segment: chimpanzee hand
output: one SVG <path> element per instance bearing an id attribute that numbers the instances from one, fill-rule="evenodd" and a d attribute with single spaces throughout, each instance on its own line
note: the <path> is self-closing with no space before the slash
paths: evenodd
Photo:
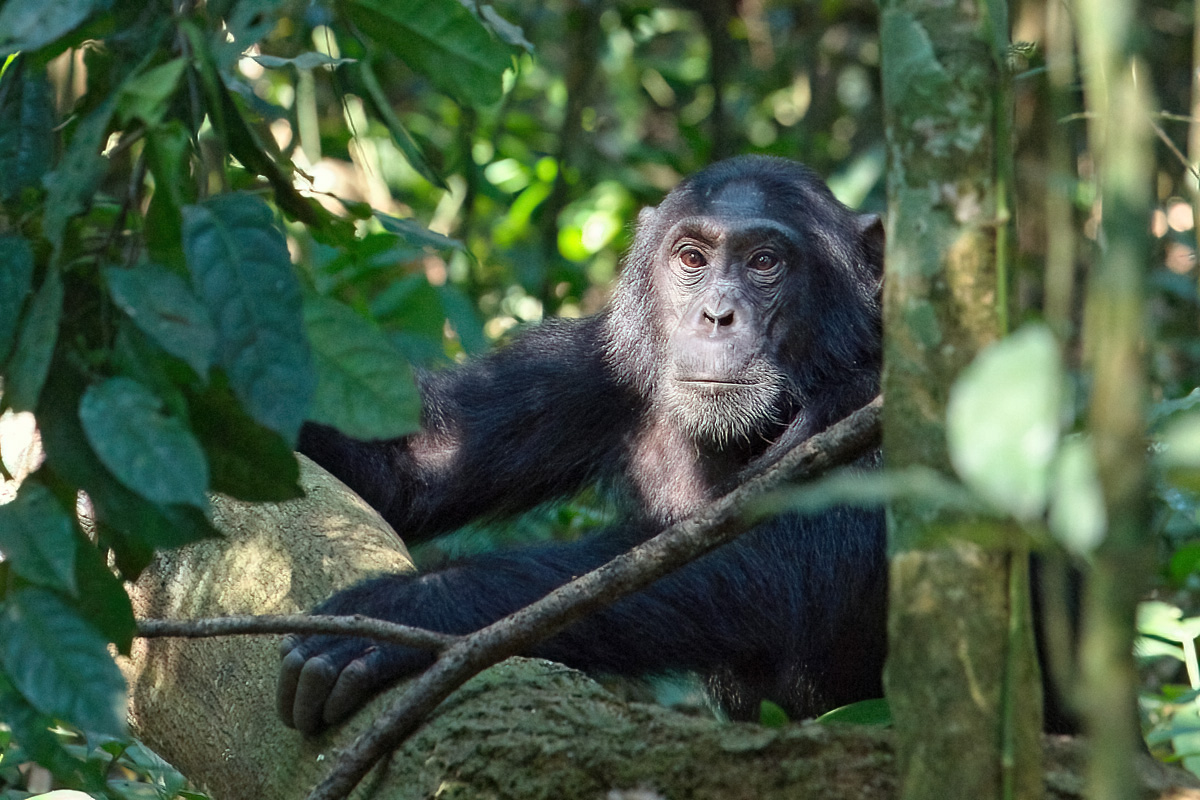
<path id="1" fill-rule="evenodd" d="M 282 663 L 277 695 L 278 709 L 284 723 L 308 736 L 347 718 L 368 700 L 393 683 L 428 667 L 434 660 L 433 653 L 369 639 L 328 635 L 289 635 L 281 646 Z M 330 615 L 364 614 L 418 626 L 428 624 L 419 618 L 422 589 L 419 576 L 391 575 L 362 583 L 335 595 L 315 608 L 312 613 Z"/>

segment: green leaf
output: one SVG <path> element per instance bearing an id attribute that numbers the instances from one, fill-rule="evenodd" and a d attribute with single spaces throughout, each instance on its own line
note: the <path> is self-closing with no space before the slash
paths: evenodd
<path id="1" fill-rule="evenodd" d="M 889 726 L 893 723 L 887 700 L 880 698 L 861 701 L 834 709 L 818 717 L 816 721 L 822 723 L 842 723 L 879 726 Z"/>
<path id="2" fill-rule="evenodd" d="M 0 200 L 8 201 L 18 197 L 21 191 L 28 187 L 40 187 L 43 175 L 50 166 L 52 156 L 54 116 L 53 91 L 43 68 L 29 67 L 23 58 L 17 62 L 17 68 L 8 70 L 0 83 L 0 118 L 5 121 L 0 127 Z"/>
<path id="3" fill-rule="evenodd" d="M 180 419 L 162 414 L 162 400 L 138 383 L 128 378 L 116 377 L 91 387 L 84 393 L 80 405 L 80 419 L 89 443 L 101 461 L 125 486 L 151 501 L 164 504 L 186 503 L 203 509 L 208 504 L 205 493 L 208 483 L 207 465 L 203 452 L 187 427 Z"/>
<path id="4" fill-rule="evenodd" d="M 1104 538 L 1107 522 L 1104 500 L 1091 440 L 1083 436 L 1070 436 L 1063 440 L 1054 467 L 1048 520 L 1051 533 L 1068 550 L 1081 556 L 1092 552 Z"/>
<path id="5" fill-rule="evenodd" d="M 27 298 L 32 293 L 33 255 L 29 242 L 20 236 L 0 235 L 0 253 L 4 254 L 5 263 L 4 269 L 0 269 L 0 366 L 6 361 L 15 344 L 22 309 Z"/>
<path id="6" fill-rule="evenodd" d="M 57 169 L 46 178 L 48 193 L 43 227 L 46 237 L 55 247 L 56 252 L 60 250 L 67 221 L 72 217 L 87 210 L 108 166 L 108 160 L 101 155 L 114 109 L 114 100 L 110 98 L 80 121 L 76 126 L 69 145 Z"/>
<path id="7" fill-rule="evenodd" d="M 125 736 L 126 684 L 108 652 L 106 638 L 54 593 L 40 589 L 26 589 L 11 594 L 0 620 L 0 664 L 14 685 L 37 710 L 92 732 L 114 736 Z"/>
<path id="8" fill-rule="evenodd" d="M 430 230 L 415 220 L 399 218 L 377 211 L 375 215 L 378 218 L 385 230 L 412 244 L 432 247 L 439 250 L 465 249 L 461 241 L 443 235 Z"/>
<path id="9" fill-rule="evenodd" d="M 69 33 L 84 23 L 92 15 L 107 9 L 110 4 L 109 0 L 57 0 L 50 2 L 43 0 L 8 0 L 0 10 L 0 56 L 22 51 L 34 51 Z"/>
<path id="10" fill-rule="evenodd" d="M 67 752 L 60 737 L 51 730 L 57 724 L 53 718 L 39 712 L 16 689 L 0 669 L 0 717 L 11 732 L 21 749 L 40 764 L 48 768 L 58 777 L 76 775 L 81 764 Z"/>
<path id="11" fill-rule="evenodd" d="M 449 189 L 444 179 L 432 165 L 421 147 L 396 115 L 373 70 L 367 60 L 360 63 L 359 73 L 363 84 L 367 91 L 368 98 L 375 113 L 383 120 L 392 136 L 394 142 L 401 151 L 410 166 L 431 183 L 440 188 Z"/>
<path id="12" fill-rule="evenodd" d="M 1160 437 L 1161 447 L 1156 458 L 1164 469 L 1167 480 L 1176 487 L 1200 493 L 1200 412 L 1190 411 L 1183 411 L 1178 413 L 1166 423 Z"/>
<path id="13" fill-rule="evenodd" d="M 33 583 L 74 594 L 76 590 L 75 573 L 75 519 L 45 486 L 33 480 L 28 480 L 21 486 L 15 499 L 10 503 L 0 506 L 0 550 L 17 575 Z"/>
<path id="14" fill-rule="evenodd" d="M 79 405 L 88 384 L 73 366 L 59 359 L 51 370 L 44 398 L 38 409 L 38 421 L 46 456 L 45 468 L 62 480 L 85 491 L 93 503 L 100 539 L 104 545 L 112 548 L 119 568 L 125 577 L 133 580 L 149 562 L 155 547 L 170 548 L 218 535 L 201 510 L 189 505 L 161 506 L 144 499 L 126 488 L 103 466 L 89 444 L 78 414 Z"/>
<path id="15" fill-rule="evenodd" d="M 1050 467 L 1054 459 L 1063 410 L 1064 380 L 1057 344 L 1050 330 L 1042 326 L 1027 326 L 986 349 L 966 368 L 951 389 L 947 411 L 947 436 L 951 461 L 965 482 L 989 502 L 1022 520 L 1039 516 L 1045 508 L 1049 486 Z"/>
<path id="16" fill-rule="evenodd" d="M 196 289 L 216 326 L 218 342 L 218 362 L 228 375 L 232 389 L 255 420 L 283 435 L 288 444 L 294 442 L 312 399 L 316 383 L 304 329 L 301 294 L 284 238 L 266 204 L 249 194 L 221 195 L 183 209 L 185 257 Z"/>
<path id="17" fill-rule="evenodd" d="M 138 118 L 149 126 L 154 126 L 162 119 L 174 95 L 187 63 L 186 59 L 178 58 L 147 70 L 125 81 L 117 93 L 116 110 L 119 119 L 125 124 Z"/>
<path id="18" fill-rule="evenodd" d="M 179 120 L 172 120 L 147 132 L 145 152 L 150 173 L 153 175 L 155 187 L 147 210 L 144 227 L 147 249 L 152 260 L 174 267 L 183 268 L 181 224 L 181 207 L 195 200 L 189 161 L 192 151 L 192 141 L 189 133 Z"/>
<path id="19" fill-rule="evenodd" d="M 788 715 L 779 705 L 767 700 L 760 701 L 759 724 L 765 727 L 772 728 L 781 728 L 786 726 L 790 721 Z"/>
<path id="20" fill-rule="evenodd" d="M 310 297 L 305 300 L 305 321 L 312 346 L 318 375 L 317 392 L 309 418 L 314 421 L 333 426 L 350 436 L 361 439 L 385 439 L 398 437 L 418 430 L 421 404 L 409 365 L 383 334 L 346 306 L 326 298 Z"/>
<path id="21" fill-rule="evenodd" d="M 278 502 L 304 496 L 298 484 L 299 468 L 294 452 L 282 436 L 262 426 L 249 417 L 223 382 L 213 381 L 202 394 L 191 396 L 188 403 L 193 428 L 207 455 L 211 474 L 211 489 L 239 499 L 254 502 Z"/>
<path id="22" fill-rule="evenodd" d="M 350 20 L 375 41 L 386 47 L 440 89 L 470 106 L 488 106 L 498 101 L 502 94 L 502 75 L 512 64 L 513 50 L 491 34 L 481 21 L 457 0 L 345 0 L 340 7 Z"/>
<path id="23" fill-rule="evenodd" d="M 141 330 L 152 338 L 167 352 L 187 362 L 199 377 L 205 377 L 212 363 L 216 345 L 216 334 L 207 314 L 182 277 L 162 267 L 148 265 L 132 269 L 106 268 L 103 274 L 113 300 Z"/>
<path id="24" fill-rule="evenodd" d="M 136 628 L 131 601 L 122 581 L 114 575 L 106 562 L 104 551 L 86 542 L 79 542 L 77 548 L 75 577 L 78 585 L 80 602 L 75 604 L 81 614 L 100 631 L 107 640 L 115 644 L 119 652 L 129 655 Z"/>
<path id="25" fill-rule="evenodd" d="M 55 269 L 51 269 L 31 305 L 20 334 L 16 349 L 6 368 L 4 402 L 17 411 L 34 411 L 48 373 L 58 335 L 64 292 L 60 273 Z"/>
<path id="26" fill-rule="evenodd" d="M 357 59 L 349 58 L 337 58 L 318 52 L 309 51 L 292 58 L 285 58 L 267 55 L 250 56 L 263 67 L 273 69 L 291 66 L 301 70 L 311 70 L 320 67 L 328 67 L 332 68 L 347 64 L 356 63 Z"/>

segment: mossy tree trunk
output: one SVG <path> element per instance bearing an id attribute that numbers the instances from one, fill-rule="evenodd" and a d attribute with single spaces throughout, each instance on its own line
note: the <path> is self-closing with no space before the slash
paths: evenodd
<path id="1" fill-rule="evenodd" d="M 998 0 L 947 4 L 928 0 L 884 0 L 881 4 L 882 69 L 889 158 L 889 207 L 885 291 L 884 450 L 888 468 L 924 465 L 950 474 L 944 423 L 949 387 L 977 352 L 1006 332 L 1007 179 L 1009 102 L 1004 64 L 1008 40 L 1006 7 Z M 890 649 L 886 683 L 898 735 L 898 754 L 904 797 L 1024 798 L 1040 796 L 1040 693 L 1027 604 L 1027 555 L 1020 545 L 983 544 L 976 521 L 914 501 L 901 501 L 890 507 L 891 586 Z"/>

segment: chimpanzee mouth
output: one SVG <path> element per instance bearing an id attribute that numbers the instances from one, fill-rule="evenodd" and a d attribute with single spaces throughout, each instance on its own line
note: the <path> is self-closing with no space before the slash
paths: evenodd
<path id="1" fill-rule="evenodd" d="M 677 383 L 682 384 L 688 388 L 697 391 L 711 393 L 718 393 L 742 390 L 754 386 L 753 382 L 699 377 L 681 377 L 676 379 Z"/>

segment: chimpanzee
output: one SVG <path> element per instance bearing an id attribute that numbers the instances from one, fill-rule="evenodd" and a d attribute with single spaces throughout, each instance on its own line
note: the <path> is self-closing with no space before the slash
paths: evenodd
<path id="1" fill-rule="evenodd" d="M 517 512 L 601 481 L 629 498 L 626 521 L 576 542 L 524 548 L 458 560 L 427 574 L 385 576 L 351 587 L 317 607 L 317 614 L 363 614 L 450 633 L 468 633 L 522 607 L 690 514 L 731 486 L 734 476 L 795 421 L 804 435 L 815 434 L 877 394 L 881 355 L 882 228 L 877 217 L 849 211 L 810 170 L 785 159 L 748 156 L 717 163 L 683 182 L 657 207 L 640 212 L 634 244 L 609 305 L 592 318 L 545 322 L 485 358 L 421 378 L 425 428 L 415 435 L 390 441 L 358 442 L 325 427 L 305 425 L 299 448 L 358 492 L 409 542 L 434 536 L 482 516 Z M 593 672 L 634 676 L 682 669 L 702 674 L 714 699 L 734 718 L 754 717 L 765 698 L 799 719 L 854 700 L 882 696 L 886 591 L 884 523 L 879 510 L 840 507 L 815 515 L 782 515 L 630 597 L 585 618 L 530 651 Z M 431 664 L 430 653 L 361 639 L 310 635 L 285 641 L 278 705 L 285 722 L 308 734 L 338 722 L 384 687 Z"/>

